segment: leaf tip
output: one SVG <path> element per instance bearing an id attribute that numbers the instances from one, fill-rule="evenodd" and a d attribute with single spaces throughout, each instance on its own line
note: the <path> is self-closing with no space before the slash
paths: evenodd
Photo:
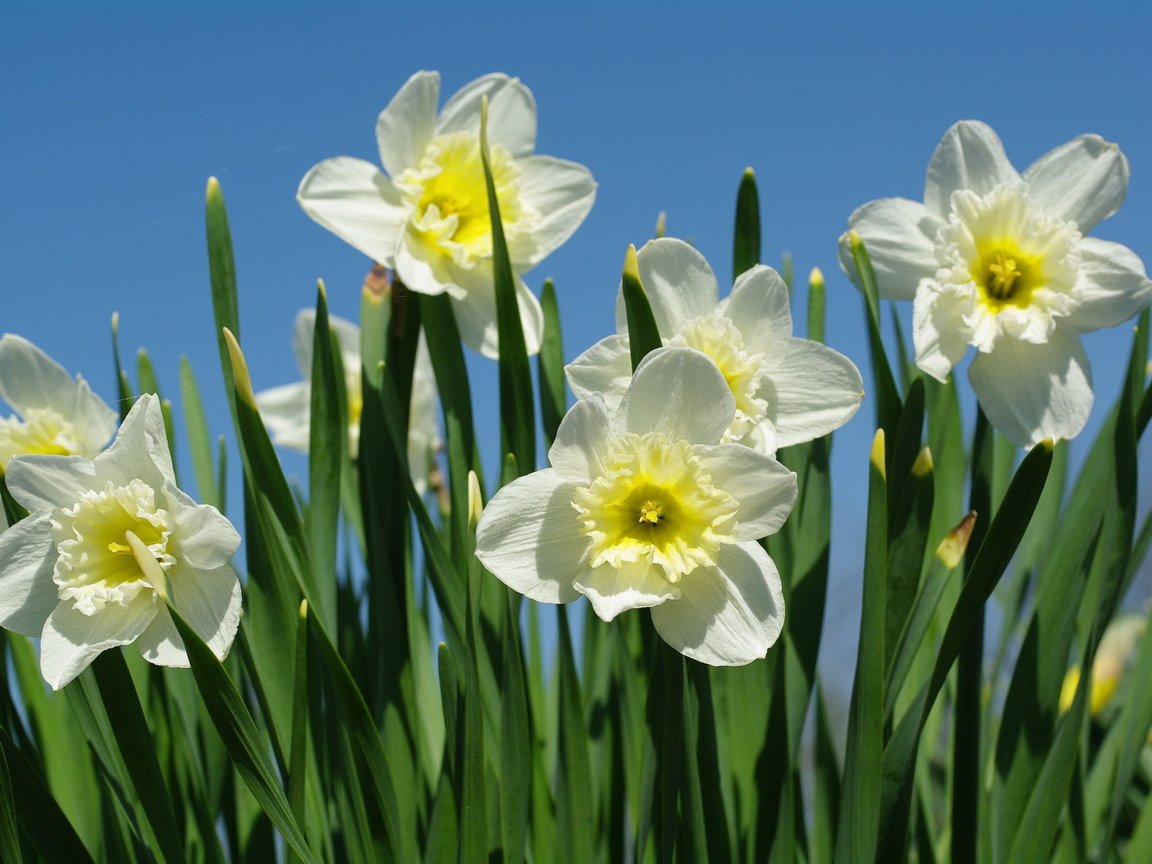
<path id="1" fill-rule="evenodd" d="M 810 290 L 822 290 L 825 286 L 824 277 L 822 271 L 819 267 L 813 267 L 810 272 L 808 281 L 809 283 Z"/>
<path id="2" fill-rule="evenodd" d="M 223 326 L 222 330 L 228 349 L 232 370 L 235 390 L 238 397 L 247 405 L 254 410 L 258 411 L 249 372 L 245 358 L 236 338 L 229 328 Z"/>
<path id="3" fill-rule="evenodd" d="M 912 475 L 918 479 L 922 479 L 932 473 L 934 466 L 930 448 L 925 445 L 920 451 L 912 467 Z"/>
<path id="4" fill-rule="evenodd" d="M 885 450 L 885 434 L 882 427 L 876 431 L 873 441 L 870 453 L 870 461 L 872 465 L 880 474 L 882 478 L 886 479 Z"/>
<path id="5" fill-rule="evenodd" d="M 976 511 L 970 511 L 961 521 L 944 539 L 936 549 L 936 556 L 948 569 L 953 569 L 959 565 L 967 549 L 977 517 Z"/>

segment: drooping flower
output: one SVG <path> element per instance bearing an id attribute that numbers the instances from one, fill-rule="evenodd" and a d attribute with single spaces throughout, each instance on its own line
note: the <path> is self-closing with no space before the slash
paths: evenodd
<path id="1" fill-rule="evenodd" d="M 111 447 L 95 457 L 40 455 L 15 457 L 9 464 L 6 480 L 11 493 L 30 515 L 0 534 L 0 626 L 41 640 L 41 674 L 55 690 L 67 685 L 106 649 L 134 643 L 148 661 L 163 666 L 189 666 L 185 647 L 168 610 L 169 602 L 221 660 L 226 656 L 237 632 L 241 602 L 240 582 L 229 562 L 241 539 L 229 521 L 212 506 L 197 504 L 176 486 L 159 401 L 151 394 L 140 397 L 125 419 Z"/>
<path id="2" fill-rule="evenodd" d="M 793 337 L 788 288 L 778 274 L 767 266 L 756 266 L 740 276 L 726 299 L 718 300 L 718 281 L 701 253 L 677 239 L 654 239 L 637 253 L 640 275 L 664 344 L 690 347 L 707 354 L 720 369 L 735 398 L 736 414 L 721 440 L 745 444 L 771 456 L 778 448 L 809 441 L 835 430 L 854 415 L 863 397 L 862 377 L 850 359 L 817 342 Z M 601 392 L 611 408 L 619 403 L 631 377 L 630 349 L 622 294 L 617 294 L 617 334 L 601 340 L 565 367 L 569 384 L 579 399 Z"/>
<path id="3" fill-rule="evenodd" d="M 301 183 L 297 198 L 307 214 L 363 253 L 395 271 L 404 284 L 417 293 L 450 295 L 463 341 L 486 356 L 497 357 L 490 212 L 479 146 L 481 101 L 487 97 L 490 160 L 517 290 L 525 338 L 530 353 L 538 352 L 544 319 L 538 301 L 519 277 L 564 242 L 582 222 L 593 204 L 596 185 L 585 166 L 535 154 L 536 114 L 532 93 L 517 79 L 493 73 L 465 85 L 437 112 L 440 80 L 437 72 L 419 72 L 410 78 L 380 115 L 375 129 L 384 173 L 370 162 L 348 157 L 329 159 L 311 169 Z"/>
<path id="4" fill-rule="evenodd" d="M 68 372 L 34 344 L 17 335 L 5 334 L 0 339 L 0 396 L 19 416 L 0 418 L 0 474 L 4 473 L 10 458 L 22 454 L 46 454 L 94 456 L 107 444 L 116 429 L 118 417 L 78 374 L 74 380 Z"/>
<path id="5" fill-rule="evenodd" d="M 500 490 L 483 511 L 476 533 L 476 553 L 487 569 L 512 588 L 539 602 L 562 603 L 586 595 L 597 615 L 608 621 L 626 609 L 652 607 L 653 623 L 665 641 L 684 654 L 712 665 L 742 665 L 764 656 L 781 632 L 784 610 L 780 578 L 775 566 L 756 540 L 780 529 L 796 498 L 796 476 L 772 458 L 740 444 L 720 443 L 735 414 L 736 402 L 720 370 L 706 355 L 684 346 L 654 350 L 640 365 L 618 408 L 611 410 L 599 394 L 578 402 L 564 418 L 548 456 L 553 467 L 522 477 Z"/>
<path id="6" fill-rule="evenodd" d="M 256 394 L 257 406 L 275 444 L 304 452 L 309 449 L 311 392 L 310 384 L 315 317 L 314 309 L 303 309 L 298 312 L 295 323 L 293 345 L 299 367 L 306 380 L 269 389 Z M 409 467 L 417 492 L 424 492 L 440 446 L 437 411 L 435 379 L 425 339 L 422 332 L 418 344 L 412 384 L 408 437 Z M 360 330 L 355 324 L 335 315 L 329 317 L 330 325 L 339 343 L 347 396 L 350 453 L 355 458 L 359 450 L 360 420 L 363 405 L 361 373 Z"/>
<path id="7" fill-rule="evenodd" d="M 848 220 L 870 255 L 883 297 L 914 300 L 913 334 L 918 368 L 943 382 L 972 345 L 977 351 L 967 373 L 980 405 L 991 422 L 1019 446 L 1031 446 L 1045 438 L 1072 438 L 1081 431 L 1091 411 L 1093 395 L 1089 362 L 1080 341 L 1080 333 L 1119 324 L 1137 314 L 1152 296 L 1152 285 L 1138 256 L 1123 245 L 1085 236 L 1096 224 L 1117 211 L 1126 193 L 1129 164 L 1117 146 L 1094 135 L 1081 136 L 1045 154 L 1021 174 L 1011 165 L 995 132 L 983 123 L 965 120 L 948 129 L 928 165 L 924 204 L 900 198 L 878 199 L 858 208 Z M 858 282 L 847 232 L 840 241 L 840 262 L 846 273 Z"/>

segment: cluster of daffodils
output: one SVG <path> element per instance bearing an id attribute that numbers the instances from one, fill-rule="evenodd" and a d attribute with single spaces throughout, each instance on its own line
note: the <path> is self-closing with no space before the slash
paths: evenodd
<path id="1" fill-rule="evenodd" d="M 229 521 L 212 506 L 197 504 L 177 487 L 159 402 L 154 395 L 143 395 L 131 409 L 108 449 L 99 450 L 115 429 L 115 415 L 80 377 L 74 380 L 38 348 L 15 336 L 0 339 L 0 392 L 23 419 L 3 420 L 7 456 L 4 477 L 8 493 L 28 515 L 0 533 L 0 626 L 40 639 L 42 674 L 56 690 L 73 680 L 104 650 L 133 643 L 148 661 L 163 666 L 188 666 L 188 657 L 169 610 L 175 610 L 221 659 L 227 655 L 238 628 L 241 603 L 240 583 L 230 563 L 241 539 Z"/>
<path id="2" fill-rule="evenodd" d="M 967 373 L 980 404 L 989 421 L 1020 446 L 1031 446 L 1046 438 L 1073 438 L 1085 426 L 1093 401 L 1091 371 L 1079 334 L 1127 321 L 1148 304 L 1152 289 L 1141 260 L 1126 246 L 1085 236 L 1096 224 L 1118 211 L 1127 190 L 1128 164 L 1118 147 L 1094 135 L 1081 136 L 1045 154 L 1020 175 L 1008 160 L 997 134 L 980 122 L 960 122 L 947 131 L 929 162 L 923 203 L 897 198 L 878 199 L 856 210 L 849 219 L 852 231 L 841 238 L 840 261 L 848 275 L 859 282 L 850 249 L 852 232 L 862 239 L 874 265 L 882 297 L 914 300 L 913 333 L 917 366 L 941 382 L 973 346 L 977 351 Z"/>
<path id="3" fill-rule="evenodd" d="M 553 467 L 520 479 L 496 494 L 477 526 L 477 554 L 490 571 L 511 587 L 541 602 L 566 602 L 584 594 L 605 621 L 630 608 L 653 607 L 653 620 L 665 640 L 687 655 L 711 664 L 742 664 L 764 655 L 780 633 L 784 613 L 780 577 L 758 540 L 780 528 L 796 497 L 796 477 L 773 458 L 778 448 L 815 439 L 840 426 L 856 412 L 864 392 L 859 372 L 848 359 L 821 344 L 793 337 L 787 287 L 773 270 L 759 266 L 742 275 L 727 298 L 719 300 L 717 279 L 702 256 L 681 240 L 655 240 L 638 253 L 639 268 L 664 344 L 633 373 L 622 299 L 617 299 L 619 332 L 589 349 L 565 370 L 578 402 L 564 420 L 549 455 Z M 497 356 L 490 212 L 479 147 L 481 102 L 487 100 L 491 168 L 514 273 L 528 352 L 538 351 L 542 333 L 541 307 L 519 277 L 574 232 L 591 206 L 596 186 L 583 166 L 531 154 L 535 136 L 534 100 L 522 83 L 494 74 L 465 85 L 437 115 L 438 75 L 420 72 L 408 81 L 380 116 L 376 129 L 384 173 L 370 163 L 345 157 L 321 162 L 305 176 L 297 196 L 306 213 L 382 265 L 416 293 L 448 294 L 464 341 L 487 356 Z M 261 393 L 259 405 L 277 443 L 302 449 L 307 446 L 307 384 L 296 384 Z M 413 473 L 423 470 L 433 421 L 418 410 L 424 366 L 417 365 L 409 443 Z M 350 406 L 357 405 L 359 359 L 354 325 L 334 323 L 343 350 Z M 307 372 L 313 320 L 302 315 L 297 324 L 297 354 Z"/>

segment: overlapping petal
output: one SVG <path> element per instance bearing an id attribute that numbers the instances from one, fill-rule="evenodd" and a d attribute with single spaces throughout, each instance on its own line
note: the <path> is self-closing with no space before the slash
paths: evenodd
<path id="1" fill-rule="evenodd" d="M 652 610 L 652 621 L 663 639 L 686 656 L 711 665 L 744 665 L 764 656 L 781 634 L 785 612 L 781 581 L 774 562 L 756 543 L 742 543 L 722 549 L 716 570 L 697 571 L 683 581 L 679 600 L 662 604 Z"/>
<path id="2" fill-rule="evenodd" d="M 394 185 L 377 167 L 366 161 L 349 157 L 336 157 L 315 165 L 304 177 L 297 192 L 297 199 L 301 207 L 310 217 L 349 244 L 375 261 L 390 265 L 409 213 Z"/>
<path id="3" fill-rule="evenodd" d="M 876 275 L 878 290 L 883 297 L 896 300 L 913 298 L 921 279 L 933 277 L 939 265 L 935 258 L 935 234 L 944 222 L 921 203 L 901 198 L 885 198 L 867 203 L 851 214 L 848 225 L 860 235 Z M 838 254 L 840 266 L 857 285 L 859 281 L 848 232 L 840 237 Z"/>
<path id="4" fill-rule="evenodd" d="M 1036 344 L 1010 339 L 1002 340 L 991 353 L 977 353 L 969 368 L 969 379 L 984 412 L 993 425 L 1019 446 L 1031 447 L 1046 438 L 1063 439 L 1075 437 L 1083 428 L 1090 414 L 1094 398 L 1089 360 L 1078 338 L 1059 331 L 1045 344 Z"/>
<path id="5" fill-rule="evenodd" d="M 1148 280 L 1143 262 L 1132 250 L 1120 244 L 1093 238 L 1085 238 L 1080 242 L 1081 270 L 1076 294 L 1081 303 L 1068 318 L 1069 324 L 1083 331 L 1087 331 L 1116 326 L 1140 313 L 1152 297 L 1152 281 Z"/>
<path id="6" fill-rule="evenodd" d="M 953 192 L 960 190 L 969 190 L 984 196 L 998 185 L 1019 179 L 1019 175 L 1008 159 L 998 135 L 986 124 L 978 121 L 960 121 L 947 130 L 932 156 L 927 171 L 925 186 L 925 205 L 930 213 L 942 219 L 947 219 L 951 209 L 950 199 Z"/>
<path id="7" fill-rule="evenodd" d="M 577 517 L 572 505 L 573 484 L 564 482 L 554 470 L 546 469 L 520 478 L 502 489 L 488 504 L 477 527 L 476 554 L 486 568 L 514 590 L 540 602 L 559 603 L 570 602 L 579 596 L 573 581 L 587 569 L 588 539 L 578 532 Z"/>
<path id="8" fill-rule="evenodd" d="M 1101 221 L 1116 213 L 1126 197 L 1129 175 L 1128 162 L 1116 144 L 1106 141 L 1097 135 L 1083 135 L 1047 153 L 1031 165 L 1023 174 L 1033 200 L 1053 217 L 1076 223 L 1081 232 L 1086 233 Z"/>
<path id="9" fill-rule="evenodd" d="M 719 369 L 700 352 L 687 348 L 667 348 L 651 354 L 637 367 L 631 386 L 621 403 L 616 420 L 617 432 L 647 433 L 659 432 L 674 440 L 682 440 L 697 444 L 717 443 L 732 420 L 735 409 L 735 402 Z"/>

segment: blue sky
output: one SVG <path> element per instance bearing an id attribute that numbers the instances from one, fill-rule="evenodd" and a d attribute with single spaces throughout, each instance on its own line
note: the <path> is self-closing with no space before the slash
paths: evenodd
<path id="1" fill-rule="evenodd" d="M 354 318 L 367 259 L 307 219 L 294 202 L 295 187 L 310 165 L 334 155 L 375 159 L 374 120 L 399 86 L 418 68 L 440 69 L 445 94 L 489 70 L 518 75 L 534 90 L 539 110 L 538 152 L 584 162 L 600 182 L 596 206 L 574 238 L 527 277 L 534 289 L 549 275 L 557 282 L 569 359 L 612 330 L 617 275 L 628 243 L 642 244 L 664 210 L 669 233 L 695 242 L 725 281 L 731 269 L 731 217 L 741 171 L 751 165 L 761 181 L 766 263 L 789 251 L 800 276 L 819 265 L 828 281 L 828 343 L 866 366 L 861 299 L 835 266 L 835 242 L 855 206 L 891 194 L 920 199 L 927 160 L 944 130 L 957 119 L 980 118 L 995 127 L 1018 168 L 1079 133 L 1094 132 L 1119 143 L 1133 166 L 1127 204 L 1094 232 L 1152 259 L 1152 60 L 1146 48 L 1152 13 L 1133 4 L 966 4 L 938 13 L 905 3 L 864 11 L 859 4 L 737 4 L 704 12 L 683 4 L 640 4 L 627 8 L 496 2 L 485 14 L 461 4 L 405 3 L 262 6 L 239 13 L 222 4 L 139 4 L 12 6 L 0 18 L 0 294 L 4 299 L 0 330 L 23 334 L 112 398 L 108 319 L 119 310 L 123 349 L 148 348 L 171 395 L 176 393 L 179 356 L 191 358 L 219 432 L 229 431 L 213 336 L 203 229 L 203 191 L 208 176 L 219 176 L 229 205 L 240 281 L 243 339 L 257 389 L 297 379 L 289 344 L 295 310 L 313 302 L 316 278 L 326 280 L 334 312 Z M 872 429 L 872 404 L 868 402 L 835 444 L 837 557 L 847 608 L 859 553 L 865 460 Z M 1127 329 L 1088 338 L 1098 394 L 1092 430 L 1116 394 L 1129 339 Z M 475 356 L 471 372 L 480 394 L 495 393 L 495 365 Z M 483 426 L 490 464 L 496 459 L 495 417 Z"/>

